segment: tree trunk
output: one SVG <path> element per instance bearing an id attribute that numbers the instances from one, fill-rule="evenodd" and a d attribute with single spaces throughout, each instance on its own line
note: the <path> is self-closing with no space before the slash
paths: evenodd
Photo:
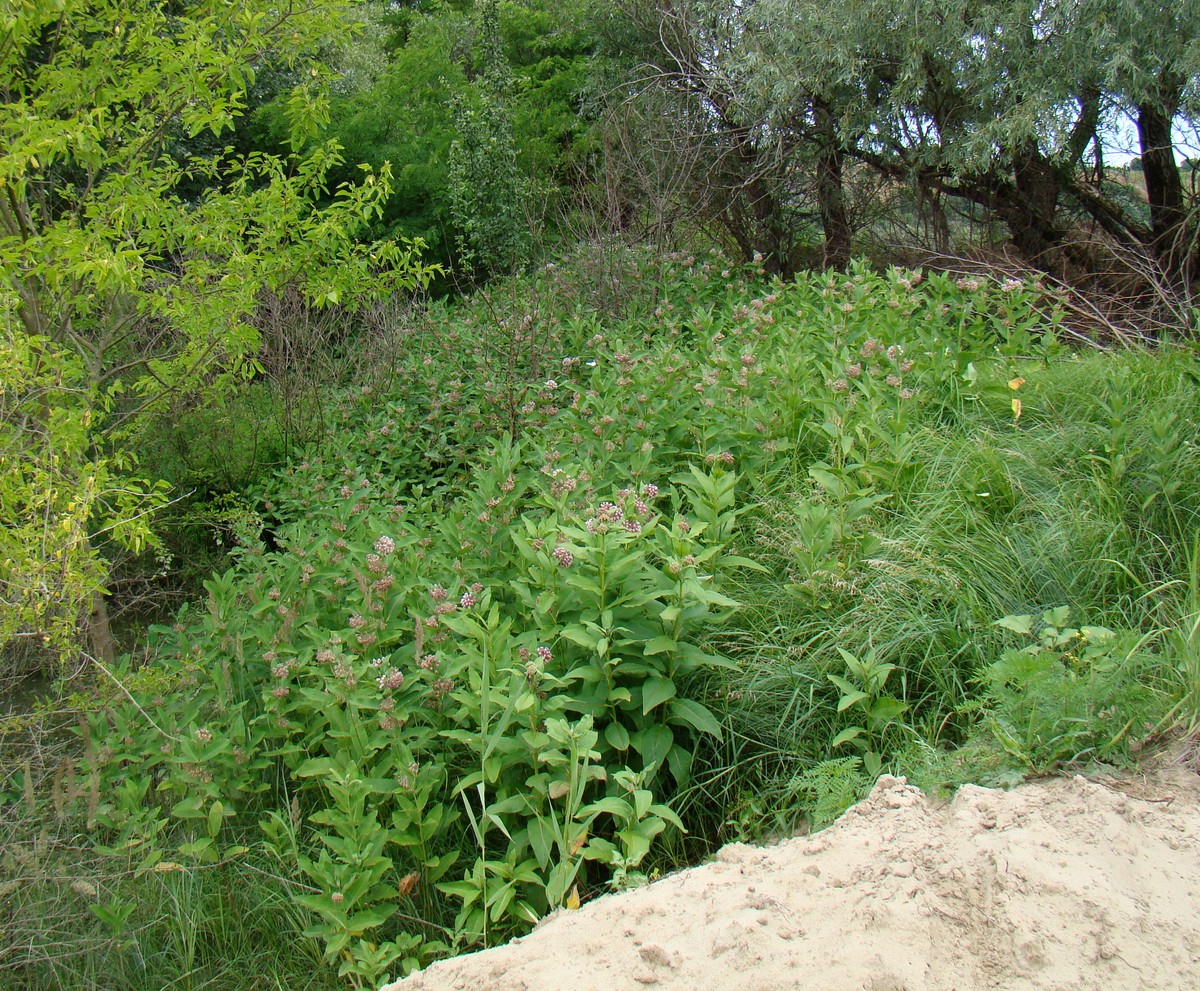
<path id="1" fill-rule="evenodd" d="M 846 270 L 851 259 L 852 233 L 845 202 L 843 176 L 843 155 L 837 136 L 835 123 L 828 104 L 819 99 L 813 99 L 813 108 L 819 144 L 816 165 L 816 182 L 818 206 L 825 239 L 823 264 L 825 269 Z"/>
<path id="2" fill-rule="evenodd" d="M 922 170 L 918 170 L 915 175 L 916 203 L 919 228 L 919 232 L 924 236 L 926 244 L 938 255 L 947 255 L 950 251 L 950 235 L 949 224 L 942 201 L 942 194 L 934 181 Z"/>
<path id="3" fill-rule="evenodd" d="M 1052 164 L 1041 153 L 1035 141 L 1027 140 L 1013 151 L 1013 183 L 1001 185 L 996 192 L 996 211 L 1008 228 L 1012 242 L 1024 258 L 1037 267 L 1047 271 L 1052 268 L 1050 253 L 1059 240 L 1053 224 L 1059 191 L 1058 175 Z"/>
<path id="4" fill-rule="evenodd" d="M 1189 249 L 1182 182 L 1175 157 L 1171 129 L 1173 116 L 1178 104 L 1179 89 L 1171 86 L 1164 80 L 1160 80 L 1160 100 L 1138 104 L 1137 121 L 1141 158 L 1151 222 L 1151 249 L 1168 283 L 1173 286 L 1182 286 L 1190 279 Z"/>
<path id="5" fill-rule="evenodd" d="M 110 626 L 106 601 L 102 593 L 93 593 L 88 628 L 88 636 L 93 655 L 105 665 L 111 667 L 115 657 L 115 643 Z"/>

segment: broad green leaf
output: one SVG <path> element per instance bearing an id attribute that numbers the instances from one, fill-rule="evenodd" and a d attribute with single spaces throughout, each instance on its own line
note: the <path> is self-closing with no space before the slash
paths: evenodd
<path id="1" fill-rule="evenodd" d="M 908 710 L 907 704 L 889 696 L 881 696 L 870 707 L 870 717 L 873 722 L 878 725 L 884 724 L 897 718 Z"/>
<path id="2" fill-rule="evenodd" d="M 662 725 L 655 725 L 631 734 L 631 743 L 633 747 L 643 758 L 645 765 L 661 766 L 674 743 L 674 736 L 669 727 Z"/>
<path id="3" fill-rule="evenodd" d="M 1042 616 L 1043 622 L 1058 629 L 1062 629 L 1066 627 L 1069 621 L 1070 613 L 1070 607 L 1065 605 L 1043 612 Z"/>
<path id="4" fill-rule="evenodd" d="M 207 818 L 207 832 L 210 837 L 215 838 L 220 831 L 223 819 L 224 811 L 223 804 L 218 800 L 214 800 L 208 811 Z"/>
<path id="5" fill-rule="evenodd" d="M 553 843 L 553 835 L 551 829 L 543 818 L 535 817 L 529 820 L 527 830 L 531 848 L 540 868 L 544 869 L 549 865 Z"/>
<path id="6" fill-rule="evenodd" d="M 1032 626 L 1034 617 L 1030 615 L 1010 615 L 995 621 L 993 625 L 1002 627 L 1016 633 L 1028 635 L 1032 633 Z"/>
<path id="7" fill-rule="evenodd" d="M 848 708 L 869 697 L 866 693 L 860 690 L 852 690 L 840 698 L 837 707 L 837 712 L 843 712 Z"/>
<path id="8" fill-rule="evenodd" d="M 581 626 L 575 625 L 570 625 L 562 628 L 560 632 L 560 636 L 589 650 L 595 650 L 600 637 L 589 632 Z"/>
<path id="9" fill-rule="evenodd" d="M 628 731 L 621 723 L 615 721 L 610 723 L 605 727 L 604 734 L 605 740 L 615 749 L 622 752 L 628 749 L 630 742 Z"/>
<path id="10" fill-rule="evenodd" d="M 672 652 L 678 648 L 678 643 L 672 638 L 665 636 L 656 636 L 645 644 L 644 651 L 644 655 L 653 655 L 661 653 Z"/>
<path id="11" fill-rule="evenodd" d="M 581 815 L 589 815 L 604 813 L 612 816 L 621 822 L 626 822 L 633 818 L 633 809 L 627 801 L 615 796 L 608 796 L 591 803 L 580 810 Z"/>
<path id="12" fill-rule="evenodd" d="M 831 749 L 835 749 L 844 744 L 856 741 L 863 735 L 864 731 L 862 727 L 852 726 L 845 729 L 836 735 L 830 744 Z"/>
<path id="13" fill-rule="evenodd" d="M 676 696 L 676 686 L 671 679 L 660 677 L 650 677 L 642 686 L 643 699 L 642 704 L 643 715 L 647 714 L 660 704 Z"/>
<path id="14" fill-rule="evenodd" d="M 720 724 L 715 715 L 707 708 L 695 700 L 676 698 L 670 702 L 671 721 L 685 724 L 696 730 L 713 736 L 720 740 L 723 736 Z"/>

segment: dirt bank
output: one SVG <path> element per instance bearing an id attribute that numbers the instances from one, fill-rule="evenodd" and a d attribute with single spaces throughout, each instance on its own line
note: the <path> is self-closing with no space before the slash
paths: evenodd
<path id="1" fill-rule="evenodd" d="M 1139 783 L 1092 783 L 1081 778 L 1038 782 L 1007 792 L 965 786 L 950 804 L 933 802 L 899 779 L 883 777 L 870 796 L 823 833 L 765 848 L 729 845 L 712 862 L 626 894 L 609 896 L 546 920 L 533 934 L 510 945 L 444 962 L 391 987 L 397 991 L 677 991 L 969 991 L 992 988 L 1063 990 L 1200 989 L 1200 777 L 1177 768 Z"/>

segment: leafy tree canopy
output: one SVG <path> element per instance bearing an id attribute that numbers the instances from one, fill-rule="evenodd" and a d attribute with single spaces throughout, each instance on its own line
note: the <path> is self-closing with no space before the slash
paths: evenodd
<path id="1" fill-rule="evenodd" d="M 429 276 L 417 259 L 418 244 L 355 240 L 387 198 L 392 177 L 386 163 L 330 190 L 329 176 L 343 161 L 337 142 L 312 143 L 328 117 L 327 71 L 315 57 L 327 37 L 352 28 L 347 0 L 300 4 L 267 2 L 23 0 L 0 13 L 0 310 L 4 328 L 0 387 L 0 515 L 8 524 L 0 541 L 0 641 L 22 633 L 66 645 L 81 607 L 102 584 L 104 570 L 94 545 L 101 536 L 136 545 L 152 538 L 147 516 L 164 498 L 158 487 L 138 479 L 130 447 L 147 413 L 196 394 L 209 395 L 256 372 L 257 336 L 247 319 L 260 292 L 295 283 L 314 304 L 346 303 L 418 284 Z M 267 70 L 291 80 L 287 109 L 289 145 L 305 154 L 238 153 L 221 142 L 245 110 L 248 88 Z"/>
<path id="2" fill-rule="evenodd" d="M 450 263 L 462 231 L 451 214 L 450 149 L 455 142 L 475 140 L 463 130 L 463 121 L 498 111 L 508 120 L 516 169 L 530 195 L 534 216 L 553 215 L 573 179 L 589 121 L 580 113 L 592 63 L 593 37 L 576 3 L 554 4 L 541 0 L 495 4 L 501 53 L 512 79 L 501 100 L 489 93 L 485 80 L 486 46 L 481 5 L 466 1 L 416 0 L 381 11 L 377 36 L 352 40 L 351 46 L 381 44 L 390 52 L 385 68 L 370 85 L 342 88 L 335 98 L 331 123 L 325 134 L 346 146 L 347 160 L 394 164 L 394 189 L 376 229 L 383 233 L 424 239 L 431 259 Z M 282 104 L 263 111 L 274 135 L 283 136 Z M 519 224 L 527 228 L 532 218 L 520 210 Z"/>

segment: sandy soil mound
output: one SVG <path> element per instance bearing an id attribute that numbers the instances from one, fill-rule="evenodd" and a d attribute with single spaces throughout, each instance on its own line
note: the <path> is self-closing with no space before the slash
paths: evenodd
<path id="1" fill-rule="evenodd" d="M 825 832 L 763 848 L 731 844 L 713 862 L 626 894 L 603 897 L 574 912 L 559 912 L 529 936 L 503 947 L 451 960 L 391 986 L 396 991 L 623 991 L 648 987 L 670 991 L 841 991 L 967 991 L 994 988 L 1062 990 L 1200 989 L 1200 777 L 1183 769 L 1140 786 L 1090 783 L 1081 778 L 1036 783 L 1008 792 L 965 786 L 951 803 L 937 805 L 901 779 L 882 777 L 871 794 Z"/>

